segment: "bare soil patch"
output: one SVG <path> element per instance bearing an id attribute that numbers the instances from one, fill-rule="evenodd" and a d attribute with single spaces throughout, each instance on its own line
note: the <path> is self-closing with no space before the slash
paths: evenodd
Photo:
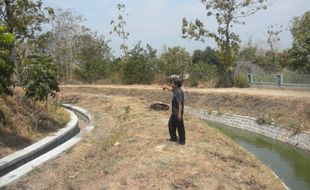
<path id="1" fill-rule="evenodd" d="M 153 102 L 144 97 L 112 96 L 107 96 L 101 93 L 96 93 L 91 90 L 82 89 L 77 90 L 67 90 L 60 96 L 66 101 L 75 100 L 76 104 L 90 111 L 92 115 L 95 128 L 83 141 L 62 156 L 34 170 L 27 176 L 7 187 L 7 189 L 127 189 L 259 189 L 284 189 L 280 181 L 274 177 L 271 170 L 260 162 L 253 156 L 216 130 L 207 126 L 207 124 L 195 118 L 185 115 L 185 121 L 187 140 L 187 144 L 182 146 L 166 141 L 168 134 L 167 124 L 170 111 L 152 111 L 149 106 Z"/>

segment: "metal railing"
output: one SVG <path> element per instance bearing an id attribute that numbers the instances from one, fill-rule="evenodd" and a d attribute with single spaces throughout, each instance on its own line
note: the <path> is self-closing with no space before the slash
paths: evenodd
<path id="1" fill-rule="evenodd" d="M 282 74 L 260 74 L 262 75 L 254 74 L 250 74 L 249 72 L 248 76 L 248 80 L 249 84 L 254 85 L 268 85 L 281 87 L 282 86 L 302 87 L 310 87 L 310 75 L 292 74 L 294 73 Z"/>

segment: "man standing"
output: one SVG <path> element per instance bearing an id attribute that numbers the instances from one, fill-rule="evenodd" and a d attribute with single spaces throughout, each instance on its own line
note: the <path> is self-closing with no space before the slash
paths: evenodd
<path id="1" fill-rule="evenodd" d="M 166 139 L 173 142 L 176 142 L 181 145 L 185 145 L 185 130 L 183 118 L 184 104 L 184 94 L 182 89 L 181 88 L 182 84 L 182 80 L 179 78 L 174 78 L 170 86 L 171 87 L 163 87 L 163 90 L 168 90 L 173 92 L 173 96 L 171 104 L 172 108 L 172 112 L 168 123 L 169 129 L 170 139 Z M 178 141 L 176 134 L 176 130 L 178 131 L 179 139 Z"/>

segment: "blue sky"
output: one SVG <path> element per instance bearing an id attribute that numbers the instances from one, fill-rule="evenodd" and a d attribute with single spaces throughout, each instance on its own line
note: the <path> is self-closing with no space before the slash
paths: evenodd
<path id="1" fill-rule="evenodd" d="M 201 19 L 208 26 L 210 31 L 216 31 L 217 25 L 215 21 L 206 17 L 206 12 L 202 3 L 198 0 L 106 0 L 44 0 L 44 5 L 65 9 L 72 9 L 75 13 L 83 16 L 86 20 L 84 25 L 99 33 L 104 35 L 106 38 L 111 40 L 110 44 L 116 56 L 120 54 L 119 46 L 121 42 L 115 35 L 108 35 L 111 28 L 110 21 L 117 16 L 117 12 L 116 3 L 125 3 L 126 7 L 126 12 L 128 13 L 126 30 L 130 33 L 128 41 L 129 48 L 140 41 L 144 44 L 149 44 L 160 52 L 162 52 L 164 45 L 168 47 L 180 46 L 184 47 L 190 52 L 196 49 L 203 49 L 208 46 L 216 48 L 216 43 L 212 40 L 208 40 L 204 43 L 182 38 L 181 33 L 182 18 L 185 17 L 189 20 L 193 20 L 197 18 Z M 239 34 L 244 45 L 251 37 L 254 43 L 258 42 L 260 48 L 265 46 L 267 27 L 270 25 L 282 25 L 286 27 L 290 26 L 292 18 L 296 16 L 300 16 L 305 12 L 310 10 L 310 0 L 272 0 L 272 5 L 266 10 L 262 10 L 251 16 L 244 19 L 246 25 L 239 25 L 233 28 L 233 31 Z M 283 31 L 280 36 L 280 40 L 278 47 L 283 49 L 291 47 L 292 41 L 291 33 L 288 31 Z"/>

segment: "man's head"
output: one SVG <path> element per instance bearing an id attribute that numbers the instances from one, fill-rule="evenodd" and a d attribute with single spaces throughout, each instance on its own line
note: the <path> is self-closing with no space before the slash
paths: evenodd
<path id="1" fill-rule="evenodd" d="M 172 80 L 172 84 L 180 88 L 182 85 L 182 80 L 178 77 L 177 77 Z"/>

